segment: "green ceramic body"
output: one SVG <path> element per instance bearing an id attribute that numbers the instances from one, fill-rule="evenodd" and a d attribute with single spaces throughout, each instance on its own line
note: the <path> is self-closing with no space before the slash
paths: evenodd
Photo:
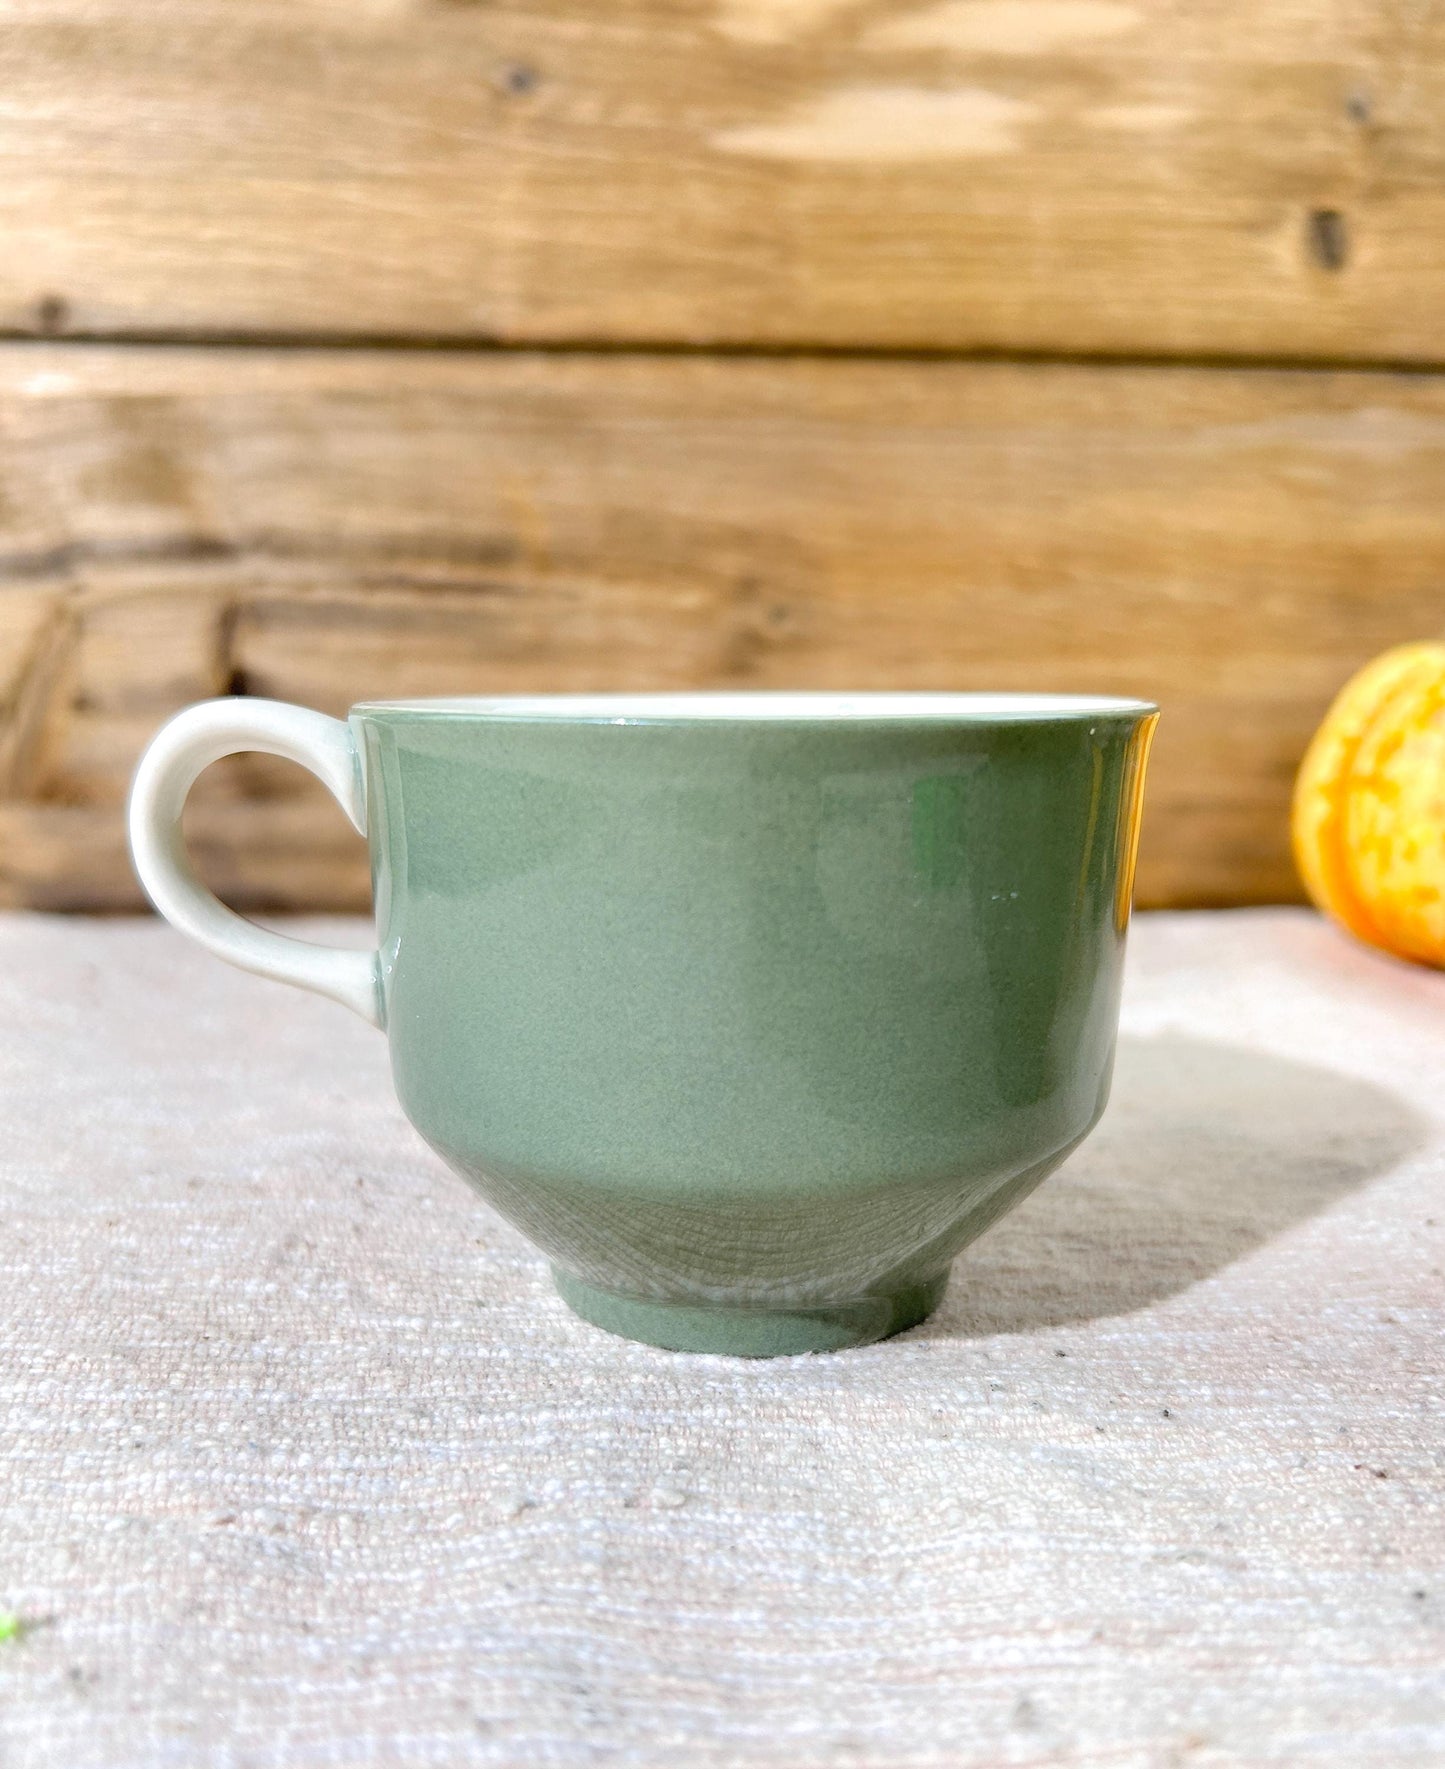
<path id="1" fill-rule="evenodd" d="M 1052 718 L 587 718 L 445 710 L 445 704 L 355 709 L 350 720 L 364 764 L 387 1026 L 398 1098 L 424 1138 L 552 1259 L 562 1296 L 591 1321 L 672 1348 L 768 1354 L 860 1344 L 921 1320 L 941 1294 L 951 1257 L 1059 1163 L 1099 1118 L 1108 1090 L 1150 708 L 1132 706 Z"/>

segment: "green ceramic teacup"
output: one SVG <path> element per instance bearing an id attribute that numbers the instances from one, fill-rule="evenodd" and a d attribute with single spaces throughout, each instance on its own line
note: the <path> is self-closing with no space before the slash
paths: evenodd
<path id="1" fill-rule="evenodd" d="M 234 964 L 334 996 L 387 1030 L 399 1100 L 420 1134 L 551 1257 L 561 1295 L 584 1318 L 630 1337 L 677 1349 L 769 1355 L 861 1345 L 921 1321 L 941 1297 L 951 1257 L 1048 1174 L 1096 1123 L 1107 1097 L 1145 760 L 1157 712 L 1144 702 L 1062 696 L 696 694 L 379 702 L 356 706 L 346 723 L 263 700 L 221 700 L 189 708 L 163 729 L 141 763 L 131 803 L 131 842 L 140 879 L 167 918 Z M 187 789 L 207 762 L 246 748 L 292 757 L 322 777 L 370 840 L 380 949 L 371 954 L 320 949 L 244 923 L 205 892 L 186 861 L 178 826 Z"/>

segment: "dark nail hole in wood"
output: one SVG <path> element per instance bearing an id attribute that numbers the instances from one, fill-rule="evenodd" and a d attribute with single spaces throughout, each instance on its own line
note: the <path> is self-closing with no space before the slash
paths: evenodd
<path id="1" fill-rule="evenodd" d="M 37 304 L 36 315 L 38 330 L 44 336 L 54 336 L 64 332 L 69 316 L 69 303 L 60 295 L 52 293 L 43 296 Z"/>
<path id="2" fill-rule="evenodd" d="M 1345 102 L 1346 114 L 1351 120 L 1362 126 L 1372 121 L 1373 111 L 1370 99 L 1366 94 L 1357 92 L 1348 96 Z"/>
<path id="3" fill-rule="evenodd" d="M 532 92 L 538 84 L 539 76 L 536 70 L 524 64 L 514 64 L 506 68 L 503 75 L 503 84 L 506 91 L 514 95 L 523 96 Z"/>
<path id="4" fill-rule="evenodd" d="M 1334 272 L 1343 268 L 1348 258 L 1349 242 L 1345 218 L 1340 211 L 1332 209 L 1317 209 L 1310 213 L 1307 225 L 1308 248 L 1312 257 L 1324 269 Z"/>

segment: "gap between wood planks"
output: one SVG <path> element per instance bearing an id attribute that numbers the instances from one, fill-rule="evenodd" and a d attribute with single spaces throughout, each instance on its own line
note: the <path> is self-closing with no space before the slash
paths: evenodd
<path id="1" fill-rule="evenodd" d="M 1445 376 L 1445 360 L 1336 355 L 1249 354 L 1225 352 L 1147 352 L 982 346 L 978 347 L 849 345 L 820 342 L 646 341 L 598 338 L 512 339 L 473 335 L 422 337 L 385 333 L 231 331 L 212 329 L 85 331 L 0 329 L 1 348 L 246 349 L 277 351 L 393 352 L 423 354 L 667 358 L 708 358 L 767 361 L 796 359 L 891 363 L 989 363 L 1092 368 L 1208 370 L 1234 372 L 1347 373 L 1433 377 Z"/>

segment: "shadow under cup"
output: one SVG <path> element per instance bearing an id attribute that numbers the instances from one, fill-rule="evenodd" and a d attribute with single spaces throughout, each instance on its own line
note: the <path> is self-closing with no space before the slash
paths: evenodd
<path id="1" fill-rule="evenodd" d="M 363 704 L 350 717 L 365 768 L 385 1015 L 399 1100 L 420 1134 L 552 1259 L 561 1296 L 590 1322 L 670 1348 L 768 1355 L 861 1345 L 921 1321 L 942 1295 L 950 1258 L 1056 1166 L 1099 1118 L 1108 1090 L 1145 759 L 1156 712 L 1146 704 L 1064 696 L 697 696 Z"/>

